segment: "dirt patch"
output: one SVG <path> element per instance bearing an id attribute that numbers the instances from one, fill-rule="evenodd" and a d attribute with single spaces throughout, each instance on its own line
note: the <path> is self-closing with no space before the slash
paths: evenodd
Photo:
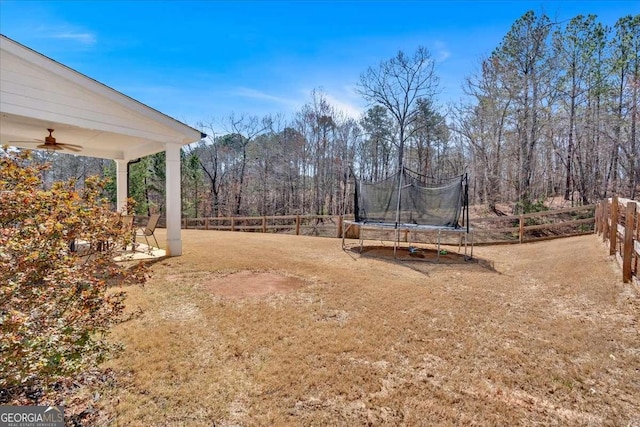
<path id="1" fill-rule="evenodd" d="M 300 279 L 293 277 L 270 272 L 241 271 L 221 277 L 216 278 L 206 283 L 204 287 L 213 294 L 231 299 L 238 299 L 264 296 L 272 294 L 289 292 L 299 289 L 304 286 L 304 282 Z"/>
<path id="2" fill-rule="evenodd" d="M 353 253 L 366 257 L 404 261 L 425 261 L 446 264 L 462 264 L 473 260 L 469 256 L 465 256 L 464 250 L 460 253 L 451 250 L 447 248 L 442 248 L 439 254 L 437 249 L 434 249 L 414 246 L 406 247 L 398 247 L 394 250 L 394 246 L 377 245 L 379 246 L 363 246 L 361 250 L 358 245 L 348 249 Z M 470 248 L 468 254 L 470 256 Z"/>

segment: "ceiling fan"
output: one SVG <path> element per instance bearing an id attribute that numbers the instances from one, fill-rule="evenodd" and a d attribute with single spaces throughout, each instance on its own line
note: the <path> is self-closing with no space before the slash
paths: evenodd
<path id="1" fill-rule="evenodd" d="M 49 135 L 43 140 L 21 141 L 10 141 L 8 142 L 31 143 L 41 143 L 35 147 L 37 148 L 56 151 L 63 150 L 67 150 L 75 152 L 81 151 L 82 147 L 78 145 L 66 143 L 57 142 L 55 137 L 52 136 L 54 129 L 48 128 Z"/>

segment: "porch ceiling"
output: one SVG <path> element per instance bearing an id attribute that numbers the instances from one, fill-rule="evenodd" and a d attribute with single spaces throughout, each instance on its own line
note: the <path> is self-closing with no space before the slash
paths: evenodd
<path id="1" fill-rule="evenodd" d="M 82 147 L 81 151 L 76 153 L 65 150 L 59 152 L 99 158 L 129 160 L 153 154 L 165 150 L 165 144 L 155 141 L 122 133 L 110 132 L 76 126 L 70 124 L 5 113 L 1 113 L 0 118 L 0 138 L 1 144 L 24 148 L 37 149 L 38 141 L 42 141 L 48 134 L 47 129 L 54 129 L 53 135 L 58 142 L 74 144 Z M 16 141 L 33 141 L 33 143 Z"/>

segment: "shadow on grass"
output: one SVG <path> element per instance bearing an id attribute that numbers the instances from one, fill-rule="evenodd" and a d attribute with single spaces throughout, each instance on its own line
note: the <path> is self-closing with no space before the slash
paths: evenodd
<path id="1" fill-rule="evenodd" d="M 494 267 L 493 262 L 485 259 L 475 257 L 471 258 L 468 254 L 449 251 L 449 248 L 441 248 L 440 254 L 436 248 L 412 247 L 401 246 L 396 248 L 392 246 L 381 245 L 371 246 L 364 245 L 361 250 L 360 246 L 349 247 L 345 247 L 345 252 L 355 259 L 361 257 L 380 260 L 409 268 L 423 274 L 428 275 L 430 269 L 436 268 L 440 266 L 453 267 L 458 266 L 466 270 L 478 268 L 487 271 L 500 274 Z"/>

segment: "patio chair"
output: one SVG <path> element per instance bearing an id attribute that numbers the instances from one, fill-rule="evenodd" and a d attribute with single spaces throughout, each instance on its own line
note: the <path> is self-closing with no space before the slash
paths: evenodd
<path id="1" fill-rule="evenodd" d="M 160 218 L 160 214 L 154 214 L 150 216 L 146 226 L 138 229 L 136 231 L 135 237 L 144 237 L 148 247 L 150 248 L 151 246 L 148 239 L 149 236 L 153 237 L 156 245 L 155 247 L 159 248 L 157 240 L 154 234 L 154 232 Z"/>

